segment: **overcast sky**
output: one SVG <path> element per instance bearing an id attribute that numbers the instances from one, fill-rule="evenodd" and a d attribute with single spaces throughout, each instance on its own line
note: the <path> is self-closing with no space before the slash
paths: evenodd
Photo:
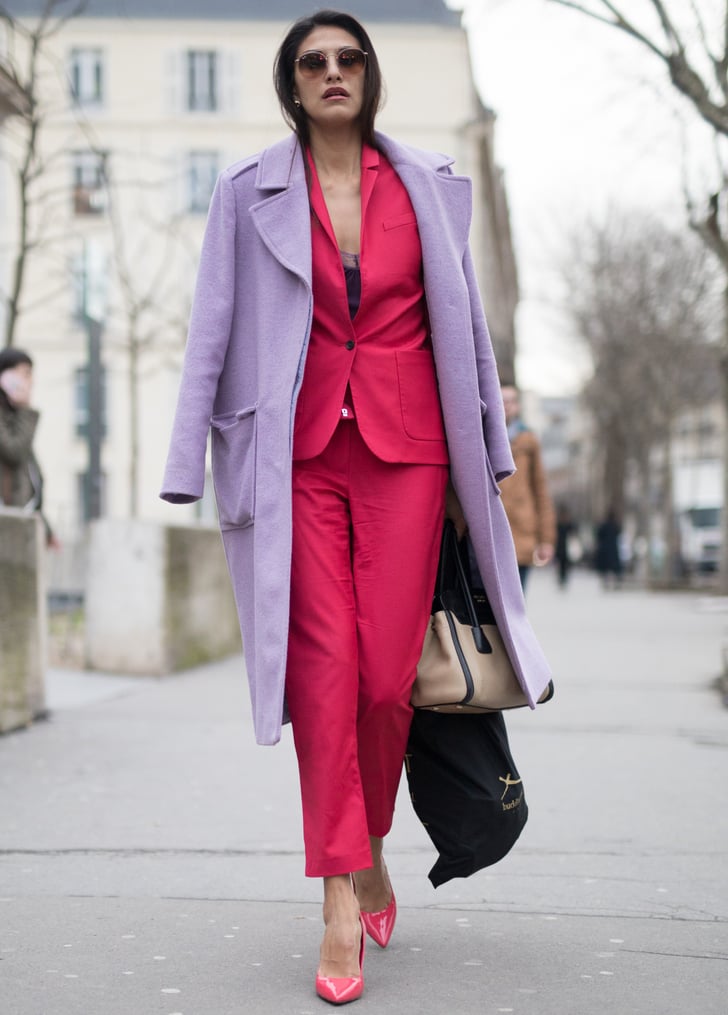
<path id="1" fill-rule="evenodd" d="M 586 368 L 583 356 L 567 332 L 557 307 L 561 298 L 556 267 L 565 245 L 565 237 L 590 215 L 601 214 L 616 204 L 655 209 L 677 223 L 684 224 L 683 184 L 687 173 L 695 194 L 709 191 L 708 179 L 715 165 L 705 143 L 707 132 L 701 127 L 686 127 L 693 119 L 668 86 L 662 64 L 621 33 L 546 0 L 464 0 L 475 75 L 482 99 L 497 113 L 496 157 L 505 170 L 523 295 L 517 321 L 519 383 L 545 394 L 573 393 Z M 686 166 L 683 156 L 685 131 L 692 144 L 697 130 L 701 141 L 700 169 Z M 626 5 L 630 11 L 642 0 L 631 0 Z"/>

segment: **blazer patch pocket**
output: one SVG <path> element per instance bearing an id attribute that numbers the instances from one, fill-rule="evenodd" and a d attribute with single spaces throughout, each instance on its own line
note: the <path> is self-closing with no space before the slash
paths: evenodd
<path id="1" fill-rule="evenodd" d="M 445 441 L 445 436 L 433 355 L 427 350 L 397 351 L 396 358 L 402 419 L 405 432 L 411 439 L 425 441 Z"/>
<path id="2" fill-rule="evenodd" d="M 211 417 L 212 437 L 211 443 L 212 461 L 212 472 L 220 526 L 224 529 L 247 527 L 253 523 L 255 512 L 255 467 L 257 435 L 256 406 Z"/>

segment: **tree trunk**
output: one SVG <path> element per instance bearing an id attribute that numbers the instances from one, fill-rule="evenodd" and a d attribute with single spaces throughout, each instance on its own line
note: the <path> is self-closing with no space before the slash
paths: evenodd
<path id="1" fill-rule="evenodd" d="M 663 578 L 669 585 L 682 578 L 682 561 L 677 514 L 675 509 L 674 496 L 672 449 L 669 435 L 665 450 L 663 486 L 663 510 L 665 522 L 665 557 L 663 569 Z"/>
<path id="2" fill-rule="evenodd" d="M 605 451 L 603 481 L 603 511 L 613 510 L 621 521 L 624 514 L 624 493 L 627 451 L 624 436 L 619 425 L 612 422 L 605 433 Z"/>
<path id="3" fill-rule="evenodd" d="M 7 314 L 5 334 L 5 345 L 11 347 L 14 343 L 17 324 L 20 313 L 20 301 L 24 285 L 27 262 L 31 245 L 30 236 L 30 181 L 31 169 L 36 156 L 38 123 L 35 117 L 30 121 L 28 139 L 23 164 L 18 171 L 19 229 L 17 254 L 14 260 L 11 290 L 7 302 Z"/>
<path id="4" fill-rule="evenodd" d="M 728 287 L 724 294 L 724 318 L 723 327 L 724 335 L 723 339 L 724 345 L 720 361 L 721 369 L 723 413 L 723 490 L 721 516 L 721 537 L 719 583 L 719 592 L 723 595 L 728 595 L 728 511 L 725 506 L 728 502 Z"/>
<path id="5" fill-rule="evenodd" d="M 129 518 L 138 518 L 139 506 L 139 482 L 138 478 L 139 468 L 139 342 L 132 329 L 129 336 L 129 401 L 130 423 L 129 480 Z"/>
<path id="6" fill-rule="evenodd" d="M 650 527 L 651 507 L 651 465 L 649 453 L 639 457 L 639 498 L 636 507 L 636 521 L 635 544 L 643 551 L 640 555 L 639 562 L 640 567 L 637 577 L 648 583 L 653 579 L 653 567 L 651 551 L 651 531 Z"/>

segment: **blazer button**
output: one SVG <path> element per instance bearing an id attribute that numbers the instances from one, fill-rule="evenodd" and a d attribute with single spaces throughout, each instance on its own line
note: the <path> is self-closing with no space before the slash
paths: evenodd
<path id="1" fill-rule="evenodd" d="M 345 345 L 346 350 L 353 350 L 355 347 L 355 342 L 352 340 L 348 340 Z"/>

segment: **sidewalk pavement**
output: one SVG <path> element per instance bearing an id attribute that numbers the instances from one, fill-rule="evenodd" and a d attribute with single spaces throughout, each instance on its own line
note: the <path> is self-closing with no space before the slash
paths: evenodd
<path id="1" fill-rule="evenodd" d="M 530 806 L 529 824 L 511 855 L 491 869 L 433 890 L 426 877 L 435 855 L 408 802 L 404 780 L 387 855 L 401 914 L 389 949 L 367 948 L 364 998 L 355 1005 L 360 1015 L 497 1015 L 725 1015 L 728 1009 L 728 715 L 714 686 L 728 629 L 728 602 L 693 595 L 601 590 L 593 575 L 576 573 L 569 589 L 558 591 L 551 571 L 534 572 L 528 594 L 530 616 L 556 671 L 557 696 L 535 713 L 521 709 L 508 717 L 512 743 Z M 312 990 L 321 932 L 319 883 L 304 879 L 297 780 L 289 729 L 276 749 L 254 746 L 242 659 L 237 658 L 161 680 L 58 671 L 49 674 L 50 719 L 0 741 L 0 1014 L 17 1015 L 317 1015 L 327 1009 Z"/>

